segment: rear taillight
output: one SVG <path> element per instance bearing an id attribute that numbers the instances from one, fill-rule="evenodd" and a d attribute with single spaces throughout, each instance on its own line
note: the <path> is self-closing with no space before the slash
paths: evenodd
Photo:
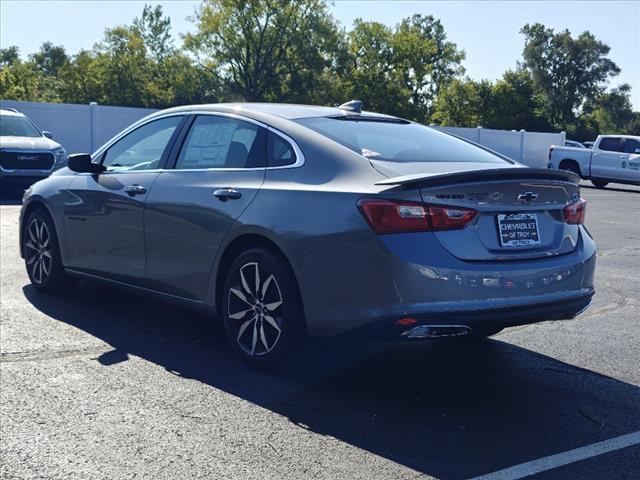
<path id="1" fill-rule="evenodd" d="M 433 230 L 444 230 L 464 228 L 477 214 L 476 210 L 457 207 L 437 206 L 428 206 L 429 217 L 432 229 Z"/>
<path id="2" fill-rule="evenodd" d="M 571 224 L 583 224 L 585 220 L 586 214 L 586 207 L 587 203 L 585 199 L 580 198 L 580 199 L 572 203 L 565 206 L 563 212 L 566 223 Z"/>
<path id="3" fill-rule="evenodd" d="M 360 210 L 367 221 L 377 234 L 392 233 L 423 231 L 428 230 L 428 223 L 426 210 L 422 204 L 405 202 L 401 203 L 384 200 L 361 200 L 358 204 Z"/>
<path id="4" fill-rule="evenodd" d="M 463 228 L 476 216 L 477 210 L 457 207 L 429 205 L 413 202 L 400 202 L 378 199 L 362 200 L 357 204 L 364 217 L 377 234 L 441 230 L 459 229 Z"/>

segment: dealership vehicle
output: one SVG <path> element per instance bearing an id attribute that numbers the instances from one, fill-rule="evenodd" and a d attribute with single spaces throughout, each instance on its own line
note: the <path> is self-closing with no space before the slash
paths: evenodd
<path id="1" fill-rule="evenodd" d="M 603 188 L 610 182 L 640 185 L 640 137 L 636 136 L 616 135 L 599 135 L 591 149 L 551 146 L 549 152 L 549 163 L 547 167 L 571 171 L 584 179 L 589 179 L 597 188 Z"/>
<path id="2" fill-rule="evenodd" d="M 35 182 L 50 175 L 54 171 L 64 166 L 66 159 L 66 153 L 63 147 L 52 139 L 52 133 L 45 131 L 41 131 L 27 116 L 12 109 L 0 109 L 0 187 L 4 189 L 23 189 Z"/>
<path id="3" fill-rule="evenodd" d="M 114 138 L 93 154 L 71 155 L 67 166 L 26 191 L 20 219 L 21 250 L 32 285 L 43 292 L 70 288 L 76 278 L 97 279 L 217 312 L 224 322 L 231 343 L 242 357 L 257 365 L 277 363 L 307 335 L 328 337 L 342 334 L 407 341 L 448 336 L 488 336 L 508 326 L 574 317 L 588 306 L 594 291 L 595 243 L 583 225 L 586 209 L 575 174 L 565 171 L 529 168 L 457 137 L 395 117 L 361 111 L 360 102 L 354 100 L 338 108 L 279 104 L 225 104 L 178 107 L 151 114 Z"/>

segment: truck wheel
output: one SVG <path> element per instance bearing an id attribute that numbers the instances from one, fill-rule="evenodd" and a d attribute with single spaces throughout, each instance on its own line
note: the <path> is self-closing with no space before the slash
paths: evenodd
<path id="1" fill-rule="evenodd" d="M 569 171 L 576 174 L 576 175 L 581 176 L 581 174 L 580 170 L 578 166 L 575 162 L 571 161 L 562 161 L 559 166 L 559 169 Z"/>
<path id="2" fill-rule="evenodd" d="M 599 180 L 591 180 L 592 183 L 595 187 L 600 189 L 605 187 L 610 182 Z"/>

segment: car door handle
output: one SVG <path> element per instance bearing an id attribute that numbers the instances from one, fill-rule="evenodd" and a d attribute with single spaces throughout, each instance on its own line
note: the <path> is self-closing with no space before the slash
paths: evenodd
<path id="1" fill-rule="evenodd" d="M 145 194 L 147 192 L 147 188 L 143 186 L 139 185 L 129 185 L 124 187 L 124 190 L 128 195 L 133 196 L 141 194 Z"/>
<path id="2" fill-rule="evenodd" d="M 238 191 L 231 188 L 221 188 L 223 189 L 218 189 L 214 191 L 213 195 L 222 201 L 226 201 L 230 199 L 239 199 L 241 196 L 241 192 Z"/>

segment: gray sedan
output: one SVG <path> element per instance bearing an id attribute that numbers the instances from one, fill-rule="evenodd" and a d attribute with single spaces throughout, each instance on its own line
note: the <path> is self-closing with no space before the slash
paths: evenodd
<path id="1" fill-rule="evenodd" d="M 594 292 L 595 243 L 583 225 L 586 205 L 579 192 L 578 177 L 569 172 L 527 168 L 496 153 L 434 129 L 394 117 L 361 111 L 357 100 L 338 108 L 275 104 L 225 104 L 178 107 L 154 113 L 124 131 L 94 153 L 70 156 L 68 165 L 26 191 L 20 223 L 21 250 L 32 285 L 43 292 L 69 289 L 78 278 L 96 279 L 215 312 L 224 321 L 231 344 L 243 358 L 258 366 L 278 364 L 307 337 L 344 335 L 407 341 L 448 336 L 488 336 L 507 326 L 572 318 L 587 307 Z"/>

